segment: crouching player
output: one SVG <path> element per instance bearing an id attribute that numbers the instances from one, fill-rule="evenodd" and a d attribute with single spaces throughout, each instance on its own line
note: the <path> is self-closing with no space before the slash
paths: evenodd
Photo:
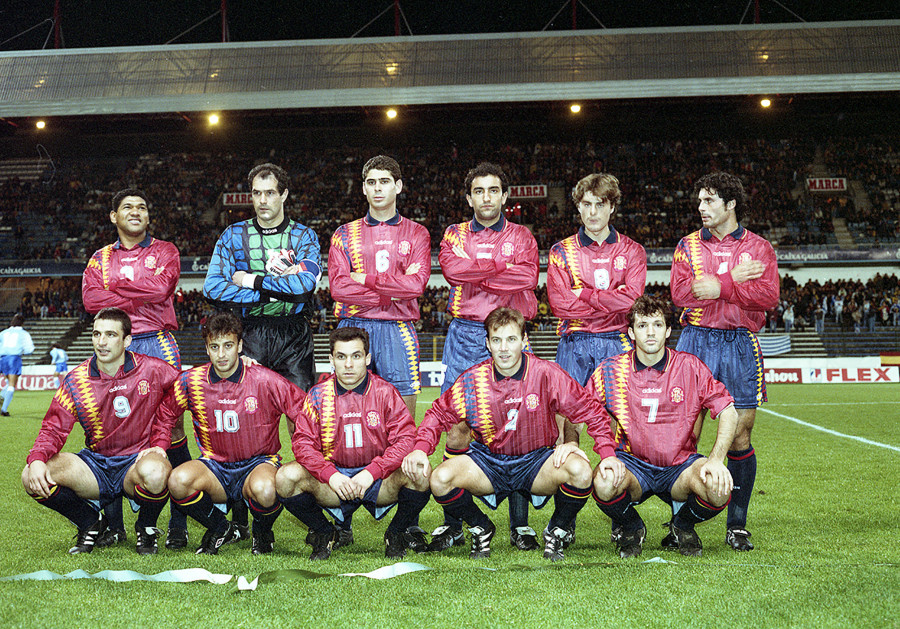
<path id="1" fill-rule="evenodd" d="M 321 507 L 327 508 L 339 524 L 361 504 L 378 520 L 396 503 L 398 508 L 385 533 L 385 557 L 402 558 L 408 548 L 421 552 L 428 546 L 423 531 L 416 524 L 419 514 L 429 501 L 428 478 L 421 475 L 414 481 L 399 470 L 404 457 L 411 451 L 416 431 L 414 420 L 397 389 L 367 369 L 371 359 L 368 333 L 362 328 L 342 327 L 330 333 L 330 360 L 335 374 L 310 389 L 292 439 L 292 448 L 297 460 L 279 469 L 276 479 L 278 494 L 284 507 L 310 528 L 307 541 L 312 547 L 311 560 L 326 560 L 336 546 L 337 530 L 324 515 Z"/>
<path id="2" fill-rule="evenodd" d="M 157 519 L 168 499 L 167 479 L 172 468 L 165 456 L 175 418 L 159 409 L 166 392 L 179 373 L 165 361 L 127 351 L 131 341 L 131 322 L 128 314 L 117 308 L 105 308 L 94 317 L 92 336 L 94 356 L 79 365 L 65 377 L 46 414 L 21 476 L 25 490 L 40 503 L 60 513 L 74 523 L 78 530 L 75 544 L 68 553 L 90 553 L 109 524 L 99 510 L 125 494 L 138 514 L 136 524 L 136 549 L 139 554 L 155 554 L 158 548 Z M 78 453 L 59 452 L 77 420 L 84 430 L 86 447 Z"/>
<path id="3" fill-rule="evenodd" d="M 560 432 L 555 416 L 560 413 L 574 423 L 584 423 L 595 442 L 595 450 L 603 457 L 597 473 L 613 485 L 621 484 L 626 470 L 614 455 L 615 448 L 609 428 L 609 417 L 597 401 L 557 364 L 522 352 L 525 344 L 525 320 L 519 311 L 503 307 L 493 310 L 484 321 L 491 358 L 466 370 L 426 413 L 418 432 L 414 449 L 403 462 L 403 471 L 412 477 L 429 474 L 428 454 L 433 453 L 442 433 L 465 421 L 476 438 L 466 453 L 446 460 L 431 472 L 431 491 L 447 515 L 461 519 L 470 525 L 472 558 L 488 557 L 496 525 L 473 503 L 473 493 L 492 508 L 514 491 L 530 492 L 534 506 L 540 509 L 553 494 L 556 508 L 543 534 L 544 557 L 553 561 L 563 559 L 564 538 L 578 511 L 584 506 L 591 492 L 591 469 L 586 455 L 572 442 L 554 447 Z"/>
<path id="4" fill-rule="evenodd" d="M 638 298 L 628 313 L 628 333 L 635 345 L 635 350 L 605 359 L 592 375 L 586 387 L 613 417 L 616 423 L 617 456 L 627 469 L 623 479 L 612 479 L 598 468 L 594 477 L 594 497 L 600 508 L 613 522 L 612 538 L 622 559 L 641 555 L 646 528 L 635 506 L 654 495 L 681 505 L 674 518 L 671 530 L 680 552 L 688 556 L 701 556 L 702 544 L 694 526 L 720 513 L 728 504 L 733 484 L 731 475 L 723 462 L 735 435 L 737 416 L 733 398 L 700 359 L 691 354 L 667 349 L 666 342 L 671 332 L 671 311 L 664 302 L 647 296 Z M 708 409 L 718 420 L 717 436 L 709 458 L 696 453 L 701 424 L 698 418 L 702 409 Z"/>
<path id="5" fill-rule="evenodd" d="M 271 553 L 274 547 L 273 524 L 281 510 L 275 491 L 276 472 L 281 463 L 279 425 L 283 412 L 292 423 L 298 417 L 305 395 L 301 389 L 276 373 L 258 364 L 244 363 L 240 355 L 242 348 L 242 324 L 231 312 L 221 312 L 210 317 L 203 327 L 202 334 L 211 363 L 196 367 L 181 374 L 165 402 L 166 410 L 177 415 L 190 410 L 201 457 L 175 467 L 169 479 L 169 489 L 175 506 L 207 529 L 196 554 L 217 554 L 221 545 L 239 539 L 237 527 L 225 518 L 226 502 L 245 502 L 253 516 L 251 553 L 255 555 Z"/>

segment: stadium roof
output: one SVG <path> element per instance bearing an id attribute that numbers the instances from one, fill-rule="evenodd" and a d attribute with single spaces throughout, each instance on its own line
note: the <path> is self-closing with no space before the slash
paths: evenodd
<path id="1" fill-rule="evenodd" d="M 462 103 L 480 103 L 793 93 L 878 92 L 900 90 L 900 21 L 603 30 L 548 33 L 496 34 L 180 45 L 0 53 L 0 116 L 105 115 L 220 110 L 275 109 Z"/>

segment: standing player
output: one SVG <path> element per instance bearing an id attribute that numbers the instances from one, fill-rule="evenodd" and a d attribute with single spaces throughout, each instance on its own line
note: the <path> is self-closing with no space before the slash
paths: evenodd
<path id="1" fill-rule="evenodd" d="M 246 502 L 253 516 L 252 555 L 265 554 L 273 552 L 274 540 L 272 525 L 282 510 L 275 493 L 275 476 L 281 461 L 280 454 L 279 424 L 283 413 L 296 422 L 305 396 L 301 389 L 259 364 L 244 364 L 240 356 L 242 348 L 242 327 L 239 319 L 231 312 L 220 312 L 210 317 L 201 330 L 210 362 L 181 373 L 165 403 L 166 410 L 178 415 L 188 409 L 192 414 L 195 434 L 202 456 L 174 468 L 169 479 L 169 491 L 176 506 L 207 529 L 197 554 L 217 554 L 221 544 L 234 540 L 238 534 L 215 504 Z"/>
<path id="2" fill-rule="evenodd" d="M 728 453 L 728 468 L 734 480 L 734 489 L 728 510 L 726 541 L 735 551 L 753 550 L 746 527 L 747 512 L 756 475 L 756 456 L 750 440 L 758 404 L 767 400 L 763 368 L 763 359 L 756 333 L 765 325 L 766 311 L 775 308 L 779 299 L 779 277 L 775 253 L 769 242 L 743 228 L 738 222 L 745 208 L 745 194 L 740 179 L 731 174 L 716 172 L 701 177 L 695 185 L 703 227 L 681 239 L 674 254 L 670 284 L 674 305 L 684 308 L 680 320 L 684 327 L 677 344 L 677 349 L 695 354 L 710 368 L 714 377 L 723 383 L 734 397 L 739 421 L 732 448 Z"/>
<path id="3" fill-rule="evenodd" d="M 585 385 L 593 372 L 603 359 L 632 349 L 626 330 L 628 309 L 644 291 L 647 269 L 646 254 L 642 246 L 618 232 L 609 223 L 621 200 L 618 180 L 610 174 L 592 174 L 581 179 L 571 193 L 583 223 L 577 233 L 555 244 L 550 250 L 547 277 L 548 298 L 553 312 L 559 319 L 557 330 L 560 339 L 555 360 L 580 384 Z"/>
<path id="4" fill-rule="evenodd" d="M 0 398 L 2 398 L 2 407 L 0 407 L 0 416 L 10 416 L 8 410 L 14 395 L 18 380 L 22 372 L 22 355 L 34 353 L 34 345 L 30 334 L 23 329 L 24 317 L 20 314 L 15 314 L 11 320 L 10 327 L 0 332 L 0 374 L 7 377 L 7 384 L 0 392 Z"/>
<path id="5" fill-rule="evenodd" d="M 418 340 L 414 322 L 420 318 L 418 299 L 423 293 L 431 271 L 430 240 L 427 229 L 419 223 L 400 216 L 397 210 L 397 196 L 403 188 L 399 164 L 392 158 L 380 155 L 367 161 L 362 170 L 364 193 L 370 206 L 365 217 L 340 226 L 332 236 L 328 260 L 328 275 L 331 294 L 335 302 L 334 313 L 340 320 L 338 327 L 358 327 L 368 331 L 372 349 L 371 371 L 397 387 L 412 415 L 416 413 L 416 398 L 421 389 Z"/>
<path id="6" fill-rule="evenodd" d="M 50 353 L 51 362 L 55 365 L 54 384 L 55 388 L 59 388 L 61 382 L 68 370 L 68 356 L 64 349 L 57 343 L 53 343 Z"/>
<path id="7" fill-rule="evenodd" d="M 339 523 L 362 504 L 379 520 L 397 503 L 398 508 L 385 533 L 385 557 L 402 558 L 409 547 L 420 552 L 428 547 L 424 533 L 416 524 L 420 512 L 429 501 L 428 479 L 420 475 L 416 480 L 404 475 L 399 468 L 403 459 L 411 450 L 416 430 L 413 418 L 396 388 L 366 369 L 371 359 L 368 333 L 362 328 L 340 327 L 330 334 L 330 358 L 335 374 L 309 390 L 292 439 L 292 447 L 296 460 L 279 469 L 276 479 L 278 494 L 284 507 L 309 527 L 307 541 L 313 548 L 310 559 L 323 560 L 329 557 L 337 541 L 337 532 L 321 511 L 326 507 Z"/>
<path id="8" fill-rule="evenodd" d="M 204 295 L 219 306 L 242 308 L 244 353 L 288 379 L 306 392 L 314 381 L 313 340 L 305 306 L 314 293 L 320 276 L 320 249 L 318 237 L 313 230 L 287 217 L 283 206 L 289 194 L 287 173 L 275 164 L 265 163 L 255 167 L 247 174 L 256 217 L 232 225 L 223 232 L 215 246 L 203 288 Z"/>
<path id="9" fill-rule="evenodd" d="M 133 329 L 131 351 L 164 360 L 177 369 L 181 369 L 180 351 L 172 331 L 178 328 L 172 299 L 180 276 L 180 254 L 172 243 L 154 238 L 148 234 L 149 218 L 148 195 L 132 187 L 115 193 L 108 219 L 117 229 L 118 241 L 96 251 L 89 260 L 83 275 L 82 294 L 85 311 L 95 313 L 106 307 L 120 308 L 131 317 Z M 97 543 L 101 547 L 126 541 L 121 502 L 114 501 L 105 508 L 109 523 L 108 533 Z M 172 443 L 168 446 L 167 455 L 173 467 L 191 459 L 182 419 L 178 419 L 172 431 Z M 173 509 L 165 546 L 170 549 L 184 548 L 187 543 L 186 519 Z"/>
<path id="10" fill-rule="evenodd" d="M 100 505 L 121 499 L 123 493 L 139 507 L 136 525 L 136 549 L 139 554 L 157 553 L 157 519 L 169 496 L 166 484 L 171 468 L 164 449 L 169 443 L 174 418 L 158 409 L 166 391 L 179 373 L 165 361 L 127 351 L 131 341 L 131 322 L 126 312 L 116 308 L 106 308 L 94 317 L 92 338 L 94 356 L 79 365 L 67 375 L 47 411 L 22 473 L 22 482 L 27 492 L 39 502 L 68 518 L 78 529 L 76 544 L 68 553 L 90 553 L 107 527 L 107 520 L 91 503 L 98 500 Z M 86 447 L 78 453 L 59 452 L 77 420 L 84 430 Z"/>
<path id="11" fill-rule="evenodd" d="M 734 436 L 738 420 L 731 395 L 696 356 L 688 353 L 668 350 L 665 343 L 671 332 L 671 312 L 665 303 L 647 296 L 638 297 L 628 313 L 628 334 L 635 345 L 635 350 L 605 359 L 589 379 L 588 390 L 606 409 L 616 422 L 617 457 L 627 469 L 624 480 L 616 484 L 598 468 L 594 481 L 594 497 L 600 508 L 613 522 L 612 538 L 622 559 L 641 555 L 646 528 L 635 506 L 653 495 L 684 503 L 673 519 L 671 530 L 679 551 L 686 556 L 700 556 L 703 548 L 694 526 L 713 517 L 726 507 L 732 487 L 732 478 L 723 462 Z M 706 408 L 719 420 L 716 440 L 708 459 L 697 453 L 697 442 L 702 421 L 699 416 Z"/>
<path id="12" fill-rule="evenodd" d="M 484 161 L 468 172 L 465 183 L 467 201 L 474 214 L 472 221 L 452 225 L 445 230 L 440 246 L 439 259 L 443 273 L 451 287 L 447 311 L 452 316 L 444 345 L 442 362 L 445 366 L 442 394 L 448 390 L 463 371 L 490 357 L 483 323 L 487 315 L 497 307 L 515 308 L 529 321 L 537 313 L 537 300 L 534 292 L 539 276 L 539 258 L 536 240 L 527 227 L 507 221 L 502 211 L 508 197 L 508 181 L 502 167 Z M 525 496 L 515 494 L 510 496 L 510 536 L 512 545 L 521 550 L 538 549 L 537 534 L 528 525 L 528 504 Z M 463 542 L 462 521 L 449 519 L 432 534 L 432 549 L 438 551 Z M 448 432 L 444 457 L 451 458 L 466 452 L 470 439 L 469 429 L 464 424 Z"/>
<path id="13" fill-rule="evenodd" d="M 445 460 L 430 473 L 432 494 L 448 515 L 470 524 L 472 558 L 488 557 L 495 526 L 473 502 L 471 495 L 480 496 L 492 509 L 507 496 L 520 491 L 529 492 L 536 507 L 541 508 L 551 494 L 555 499 L 555 510 L 543 534 L 545 558 L 555 561 L 563 559 L 564 538 L 570 525 L 591 494 L 591 468 L 586 455 L 573 442 L 555 446 L 559 435 L 557 413 L 576 423 L 585 423 L 601 459 L 599 474 L 614 484 L 621 484 L 625 469 L 614 455 L 615 446 L 610 433 L 609 418 L 597 401 L 558 365 L 523 352 L 525 341 L 525 318 L 514 309 L 500 307 L 489 314 L 484 323 L 491 358 L 467 369 L 427 412 L 416 436 L 415 449 L 405 458 L 402 469 L 409 477 L 428 476 L 431 467 L 427 456 L 435 450 L 441 434 L 462 422 L 474 432 L 475 440 L 465 454 Z"/>

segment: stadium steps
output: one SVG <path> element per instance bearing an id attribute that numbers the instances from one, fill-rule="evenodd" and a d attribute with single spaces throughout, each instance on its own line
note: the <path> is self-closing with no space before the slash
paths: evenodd
<path id="1" fill-rule="evenodd" d="M 48 364 L 50 360 L 50 350 L 53 343 L 58 342 L 68 352 L 68 346 L 72 338 L 81 330 L 80 320 L 71 318 L 47 318 L 45 319 L 33 319 L 26 321 L 24 327 L 31 335 L 35 348 L 34 354 L 23 357 L 23 365 Z M 70 356 L 70 362 L 74 360 Z"/>
<path id="2" fill-rule="evenodd" d="M 856 247 L 856 244 L 847 226 L 846 219 L 836 217 L 831 220 L 834 227 L 834 235 L 837 241 L 838 247 L 842 249 L 852 249 Z"/>
<path id="3" fill-rule="evenodd" d="M 27 158 L 15 158 L 0 160 L 0 183 L 10 180 L 15 179 L 22 181 L 36 181 L 42 178 L 48 163 L 46 160 Z"/>

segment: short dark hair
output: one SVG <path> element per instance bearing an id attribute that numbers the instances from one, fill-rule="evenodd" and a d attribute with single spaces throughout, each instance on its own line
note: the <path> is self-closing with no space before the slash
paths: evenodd
<path id="1" fill-rule="evenodd" d="M 695 183 L 693 190 L 693 196 L 697 196 L 704 189 L 718 195 L 726 205 L 732 200 L 736 201 L 735 208 L 736 219 L 740 221 L 746 208 L 747 197 L 741 181 L 737 176 L 720 171 L 716 171 L 703 176 Z"/>
<path id="2" fill-rule="evenodd" d="M 24 323 L 25 320 L 23 315 L 20 313 L 16 313 L 11 320 L 10 327 L 21 327 Z"/>
<path id="3" fill-rule="evenodd" d="M 471 192 L 471 187 L 474 179 L 478 177 L 495 176 L 501 181 L 501 192 L 505 193 L 508 189 L 508 180 L 506 175 L 501 166 L 490 162 L 481 162 L 475 167 L 469 170 L 466 176 L 465 183 L 465 191 L 468 196 Z"/>
<path id="4" fill-rule="evenodd" d="M 115 307 L 109 307 L 100 310 L 94 317 L 94 321 L 103 320 L 117 321 L 121 324 L 123 332 L 123 336 L 129 336 L 132 332 L 132 323 L 130 317 L 125 311 Z"/>
<path id="5" fill-rule="evenodd" d="M 138 188 L 125 188 L 125 189 L 118 191 L 114 196 L 112 200 L 112 212 L 117 212 L 122 201 L 129 196 L 133 196 L 141 198 L 149 207 L 149 198 L 147 194 Z"/>
<path id="6" fill-rule="evenodd" d="M 243 330 L 241 320 L 234 313 L 227 311 L 220 311 L 210 316 L 202 326 L 201 332 L 204 343 L 208 343 L 210 339 L 214 339 L 232 334 L 234 334 L 239 342 L 242 338 L 242 332 Z"/>
<path id="7" fill-rule="evenodd" d="M 628 327 L 633 329 L 635 321 L 638 316 L 649 317 L 658 314 L 662 314 L 667 328 L 672 328 L 674 318 L 672 310 L 668 301 L 647 295 L 643 295 L 637 298 L 627 314 Z"/>
<path id="8" fill-rule="evenodd" d="M 329 353 L 333 356 L 336 342 L 347 342 L 355 340 L 362 340 L 365 355 L 369 353 L 369 334 L 365 329 L 356 327 L 341 327 L 331 331 L 329 335 Z"/>
<path id="9" fill-rule="evenodd" d="M 362 168 L 362 177 L 364 181 L 367 177 L 369 172 L 374 169 L 383 170 L 389 172 L 395 181 L 402 180 L 400 165 L 396 160 L 388 156 L 382 155 L 378 155 L 368 160 Z"/>
<path id="10" fill-rule="evenodd" d="M 605 173 L 595 173 L 586 176 L 579 181 L 573 189 L 572 198 L 576 205 L 580 203 L 587 192 L 594 194 L 600 200 L 609 200 L 614 210 L 618 205 L 621 199 L 621 193 L 618 180 L 615 176 Z"/>
<path id="11" fill-rule="evenodd" d="M 266 162 L 253 167 L 249 173 L 247 179 L 249 189 L 252 190 L 253 180 L 258 176 L 265 178 L 271 176 L 275 178 L 277 183 L 277 190 L 279 194 L 283 194 L 289 187 L 289 177 L 285 170 L 274 164 Z"/>
<path id="12" fill-rule="evenodd" d="M 525 319 L 521 312 L 515 309 L 506 307 L 498 307 L 491 311 L 485 319 L 484 324 L 484 328 L 489 339 L 492 330 L 510 324 L 515 324 L 520 330 L 523 339 L 525 335 Z"/>

